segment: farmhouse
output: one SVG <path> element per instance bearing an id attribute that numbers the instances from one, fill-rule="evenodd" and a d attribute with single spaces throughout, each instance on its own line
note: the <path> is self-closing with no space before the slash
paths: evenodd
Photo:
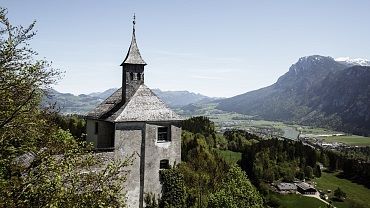
<path id="1" fill-rule="evenodd" d="M 297 189 L 297 186 L 293 183 L 279 183 L 277 186 L 278 189 L 280 193 L 295 193 Z"/>
<path id="2" fill-rule="evenodd" d="M 129 168 L 130 172 L 124 189 L 127 193 L 127 202 L 129 207 L 144 207 L 144 193 L 151 193 L 158 195 L 161 191 L 161 187 L 159 179 L 159 170 L 167 168 L 171 165 L 181 162 L 181 129 L 180 125 L 182 118 L 166 106 L 144 83 L 144 67 L 147 65 L 141 56 L 136 42 L 135 31 L 135 18 L 134 16 L 132 39 L 127 55 L 120 66 L 122 66 L 122 87 L 115 92 L 87 115 L 87 141 L 92 142 L 97 150 L 111 156 L 111 158 L 123 158 L 127 156 L 134 155 L 134 164 Z"/>
<path id="3" fill-rule="evenodd" d="M 316 194 L 317 191 L 316 190 L 313 186 L 308 184 L 309 183 L 304 182 L 302 182 L 297 184 L 297 191 L 301 193 L 301 194 L 312 195 Z"/>

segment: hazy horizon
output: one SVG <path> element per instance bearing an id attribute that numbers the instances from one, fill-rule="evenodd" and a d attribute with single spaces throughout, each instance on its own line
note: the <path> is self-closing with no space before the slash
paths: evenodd
<path id="1" fill-rule="evenodd" d="M 185 90 L 213 97 L 229 97 L 271 85 L 282 75 L 287 72 L 290 66 L 303 56 L 316 55 L 370 59 L 370 30 L 367 26 L 370 14 L 367 10 L 370 6 L 370 1 L 300 1 L 268 2 L 234 1 L 230 2 L 216 1 L 201 1 L 121 2 L 116 1 L 102 2 L 68 1 L 58 2 L 40 1 L 0 1 L 2 6 L 8 9 L 9 19 L 16 25 L 27 25 L 36 20 L 37 35 L 30 43 L 31 47 L 48 60 L 53 62 L 53 66 L 67 72 L 55 88 L 57 91 L 78 94 L 87 94 L 121 87 L 121 63 L 127 52 L 131 40 L 132 26 L 132 15 L 136 12 L 137 19 L 136 32 L 138 45 L 144 59 L 148 64 L 145 70 L 145 82 L 148 87 L 174 91 Z"/>

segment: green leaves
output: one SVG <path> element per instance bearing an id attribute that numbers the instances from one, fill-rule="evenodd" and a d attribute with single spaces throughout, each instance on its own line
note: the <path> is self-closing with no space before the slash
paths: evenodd
<path id="1" fill-rule="evenodd" d="M 186 193 L 185 188 L 184 177 L 183 175 L 178 168 L 171 168 L 173 169 L 161 170 L 160 173 L 160 179 L 162 186 L 162 195 L 159 206 L 161 207 L 167 208 L 172 207 L 180 208 L 185 207 L 186 207 L 185 199 L 186 201 Z"/>
<path id="2" fill-rule="evenodd" d="M 182 128 L 193 133 L 199 133 L 204 135 L 207 136 L 211 135 L 215 133 L 215 129 L 214 124 L 213 122 L 209 120 L 209 118 L 203 116 L 199 116 L 197 117 L 193 117 L 182 122 Z"/>
<path id="3" fill-rule="evenodd" d="M 250 182 L 247 177 L 245 173 L 237 166 L 232 166 L 229 170 L 227 174 L 223 179 L 221 188 L 215 193 L 210 195 L 208 206 L 210 208 L 221 208 L 226 207 L 230 208 L 249 207 L 263 207 L 263 201 L 261 197 L 257 191 Z"/>
<path id="4" fill-rule="evenodd" d="M 17 26 L 12 26 L 6 16 L 7 11 L 0 7 L 0 155 L 0 207 L 67 207 L 125 207 L 125 193 L 122 188 L 128 173 L 125 168 L 132 163 L 132 156 L 122 160 L 114 160 L 114 155 L 108 153 L 107 155 L 94 154 L 86 143 L 79 142 L 68 132 L 56 127 L 51 112 L 47 109 L 40 109 L 41 98 L 49 87 L 58 80 L 60 72 L 52 68 L 46 60 L 39 60 L 35 57 L 36 52 L 29 48 L 29 42 L 35 34 L 33 30 L 35 22 L 27 27 Z M 76 132 L 77 137 L 81 136 L 81 132 Z M 79 126 L 83 126 L 82 122 Z"/>
<path id="5" fill-rule="evenodd" d="M 98 154 L 93 154 L 82 148 L 74 138 L 67 132 L 62 130 L 58 130 L 55 135 L 51 135 L 52 141 L 49 147 L 37 153 L 30 167 L 12 169 L 12 174 L 20 173 L 22 177 L 11 177 L 2 184 L 0 206 L 13 207 L 95 207 L 103 206 L 106 207 L 123 207 L 125 203 L 125 193 L 122 188 L 128 172 L 124 169 L 131 164 L 132 158 L 130 157 L 124 160 L 115 160 L 108 162 Z M 59 144 L 61 149 L 54 149 L 53 146 Z"/>
<path id="6" fill-rule="evenodd" d="M 341 201 L 345 199 L 346 195 L 347 194 L 338 187 L 334 192 L 334 196 L 339 200 L 341 200 Z"/>

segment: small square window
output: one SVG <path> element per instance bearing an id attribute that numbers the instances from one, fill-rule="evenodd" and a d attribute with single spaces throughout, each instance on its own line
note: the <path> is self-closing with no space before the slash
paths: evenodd
<path id="1" fill-rule="evenodd" d="M 161 160 L 160 163 L 160 169 L 169 169 L 169 160 L 167 159 L 163 159 L 165 160 Z"/>
<path id="2" fill-rule="evenodd" d="M 163 142 L 170 141 L 169 136 L 168 127 L 159 127 L 158 130 L 158 142 Z"/>

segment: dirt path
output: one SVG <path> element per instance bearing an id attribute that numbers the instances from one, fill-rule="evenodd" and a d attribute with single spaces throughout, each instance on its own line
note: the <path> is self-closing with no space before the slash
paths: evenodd
<path id="1" fill-rule="evenodd" d="M 318 192 L 317 191 L 315 195 L 304 195 L 304 196 L 316 198 L 320 200 L 326 204 L 330 205 L 331 204 L 321 198 Z M 332 207 L 336 208 L 335 207 L 335 206 L 332 205 Z"/>

